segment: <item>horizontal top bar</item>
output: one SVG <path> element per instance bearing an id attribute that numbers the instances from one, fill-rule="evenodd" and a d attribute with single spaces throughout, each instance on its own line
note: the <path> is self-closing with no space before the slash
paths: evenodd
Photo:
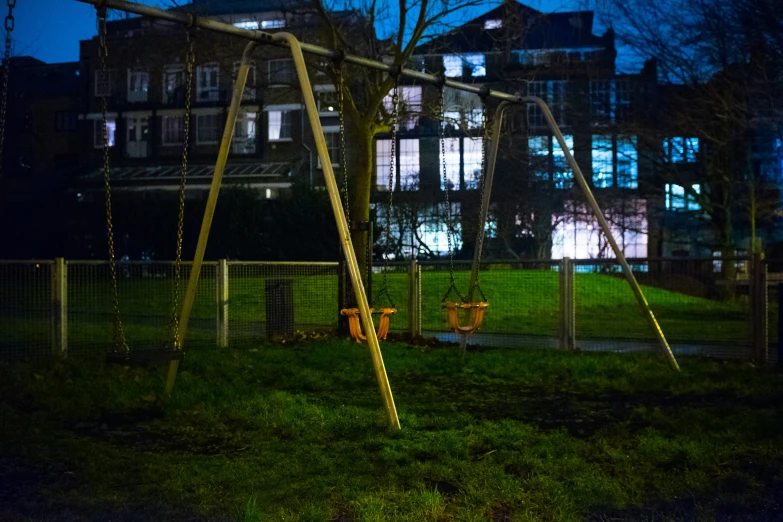
<path id="1" fill-rule="evenodd" d="M 206 17 L 201 17 L 182 12 L 161 9 L 122 0 L 76 0 L 80 2 L 159 19 L 198 27 L 216 32 L 240 37 L 280 47 L 289 47 L 286 43 L 279 40 L 274 40 L 271 33 L 255 30 L 243 29 Z M 442 78 L 433 74 L 424 73 L 410 69 L 401 68 L 400 75 L 436 85 L 442 84 L 448 87 L 476 94 L 483 94 L 484 88 L 473 85 Z M 378 61 L 354 55 L 346 54 L 343 59 L 346 62 L 391 73 L 396 71 L 395 67 Z M 487 97 L 519 104 L 530 103 L 536 103 L 534 97 L 523 97 L 495 90 L 487 90 Z M 323 47 L 306 43 L 301 43 L 302 52 L 332 59 L 340 57 L 340 52 Z"/>

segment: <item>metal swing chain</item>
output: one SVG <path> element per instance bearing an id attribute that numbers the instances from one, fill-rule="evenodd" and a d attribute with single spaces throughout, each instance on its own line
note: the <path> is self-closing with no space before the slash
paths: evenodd
<path id="1" fill-rule="evenodd" d="M 5 18 L 5 29 L 6 33 L 5 42 L 5 49 L 3 67 L 3 88 L 2 99 L 0 102 L 0 174 L 2 171 L 2 165 L 4 146 L 6 121 L 7 117 L 7 106 L 11 48 L 12 42 L 11 35 L 15 26 L 15 20 L 13 14 L 13 10 L 16 5 L 16 0 L 7 0 L 8 10 L 8 14 Z"/>
<path id="2" fill-rule="evenodd" d="M 340 160 L 342 168 L 342 189 L 343 195 L 344 211 L 349 230 L 351 225 L 349 198 L 348 185 L 348 175 L 346 151 L 345 125 L 344 116 L 344 79 L 342 62 L 337 70 L 338 79 L 339 107 L 339 122 L 341 146 L 341 156 Z"/>
<path id="3" fill-rule="evenodd" d="M 190 129 L 193 76 L 195 57 L 193 39 L 191 35 L 191 28 L 186 28 L 186 90 L 185 111 L 183 125 L 183 148 L 182 152 L 177 231 L 173 301 L 170 330 L 172 336 L 171 345 L 174 349 L 180 349 L 179 342 L 179 330 L 180 324 L 179 307 L 181 284 L 181 267 L 184 224 L 185 197 L 188 168 L 188 154 Z"/>
<path id="4" fill-rule="evenodd" d="M 441 157 L 446 210 L 447 245 L 449 260 L 449 271 L 450 285 L 441 302 L 446 302 L 450 293 L 454 291 L 463 303 L 466 299 L 459 291 L 455 282 L 453 258 L 453 227 L 451 209 L 449 198 L 449 182 L 447 172 L 445 141 L 445 128 L 446 124 L 445 111 L 445 85 L 441 85 L 440 90 L 440 103 L 439 112 L 442 121 L 439 126 L 439 133 L 441 149 Z"/>
<path id="5" fill-rule="evenodd" d="M 483 130 L 481 154 L 481 162 L 479 186 L 479 200 L 483 206 L 486 183 L 486 155 L 487 145 L 490 137 L 490 127 L 488 121 L 488 112 L 485 98 L 482 105 Z M 475 288 L 478 290 L 483 301 L 487 301 L 486 297 L 480 286 L 479 278 L 480 270 L 480 266 L 483 250 L 483 243 L 485 235 L 481 232 L 479 241 L 475 247 L 478 253 L 478 257 L 479 269 L 476 270 L 476 278 L 474 286 L 468 290 L 470 296 Z M 481 219 L 481 212 L 479 212 L 479 220 L 478 224 L 479 230 L 485 226 L 485 222 Z"/>
<path id="6" fill-rule="evenodd" d="M 105 203 L 110 275 L 112 287 L 113 323 L 113 351 L 128 354 L 129 350 L 124 331 L 119 304 L 119 296 L 117 270 L 115 263 L 115 250 L 110 174 L 110 158 L 108 136 L 108 108 L 107 97 L 103 95 L 101 99 L 103 146 L 103 160 L 105 195 Z M 108 50 L 106 41 L 107 29 L 107 11 L 104 6 L 97 9 L 98 23 L 100 69 L 103 80 L 107 81 L 106 59 L 108 55 Z"/>
<path id="7" fill-rule="evenodd" d="M 396 154 L 397 128 L 399 116 L 399 76 L 396 75 L 393 89 L 392 100 L 391 141 L 390 150 L 390 165 L 387 189 L 389 195 L 385 218 L 386 238 L 384 252 L 384 261 L 382 287 L 376 297 L 376 303 L 385 294 L 391 304 L 391 308 L 396 308 L 392 298 L 388 290 L 387 279 L 389 254 L 392 240 L 391 237 L 391 227 L 393 208 L 393 196 L 395 183 L 396 167 Z"/>

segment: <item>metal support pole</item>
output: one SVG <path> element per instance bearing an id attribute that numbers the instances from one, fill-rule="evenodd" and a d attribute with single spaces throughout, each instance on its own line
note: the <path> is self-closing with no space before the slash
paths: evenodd
<path id="1" fill-rule="evenodd" d="M 416 337 L 421 336 L 421 269 L 416 259 L 411 259 L 408 270 L 408 300 L 409 320 L 408 329 L 411 337 Z"/>
<path id="2" fill-rule="evenodd" d="M 559 274 L 560 292 L 560 325 L 559 332 L 560 348 L 566 350 L 573 350 L 575 346 L 575 307 L 574 266 L 570 258 L 564 257 L 561 262 Z"/>
<path id="3" fill-rule="evenodd" d="M 751 259 L 749 290 L 749 296 L 751 316 L 751 343 L 753 358 L 756 363 L 763 364 L 768 361 L 767 302 L 767 269 L 763 254 L 756 252 Z"/>
<path id="4" fill-rule="evenodd" d="M 220 259 L 217 266 L 216 281 L 216 301 L 217 311 L 216 316 L 217 338 L 216 343 L 219 348 L 227 348 L 229 343 L 229 267 L 226 259 Z"/>
<path id="5" fill-rule="evenodd" d="M 197 245 L 180 318 L 178 346 L 182 349 L 188 326 L 189 320 L 196 294 L 201 269 L 222 181 L 224 170 L 231 147 L 235 125 L 248 75 L 250 66 L 249 59 L 256 46 L 256 42 L 252 41 L 246 45 L 237 77 L 215 168 L 203 217 Z M 173 390 L 178 370 L 179 360 L 172 360 L 170 364 L 164 392 L 168 394 Z"/>
<path id="6" fill-rule="evenodd" d="M 502 101 L 495 110 L 495 116 L 493 124 L 489 152 L 487 159 L 486 170 L 482 183 L 484 183 L 484 190 L 482 198 L 476 237 L 473 260 L 471 271 L 467 298 L 469 302 L 473 302 L 473 294 L 478 278 L 479 268 L 485 233 L 485 225 L 491 200 L 491 194 L 493 183 L 502 126 L 502 120 L 505 112 L 512 102 Z M 461 347 L 465 348 L 461 340 Z"/>
<path id="7" fill-rule="evenodd" d="M 51 309 L 52 351 L 55 356 L 61 358 L 67 358 L 67 329 L 67 266 L 63 258 L 56 258 L 52 266 L 51 281 Z"/>
<path id="8" fill-rule="evenodd" d="M 778 323 L 777 327 L 778 339 L 778 347 L 777 362 L 779 366 L 783 366 L 783 283 L 779 283 L 777 289 L 778 317 L 777 315 Z"/>
<path id="9" fill-rule="evenodd" d="M 339 233 L 341 238 L 343 250 L 358 306 L 363 328 L 366 336 L 390 428 L 399 429 L 400 425 L 389 382 L 363 284 L 352 241 L 348 224 L 345 217 L 338 187 L 331 164 L 325 139 L 300 43 L 295 36 L 289 33 L 281 32 L 274 35 L 275 41 L 283 41 L 287 43 L 292 53 L 302 93 L 313 133 L 317 152 L 321 161 L 323 173 Z"/>
<path id="10" fill-rule="evenodd" d="M 613 236 L 601 209 L 592 192 L 581 170 L 567 146 L 562 133 L 556 123 L 548 106 L 539 97 L 527 97 L 526 100 L 534 103 L 540 107 L 550 128 L 557 140 L 573 172 L 574 176 L 590 206 L 615 255 L 623 270 L 624 275 L 658 340 L 662 351 L 673 369 L 679 372 L 679 366 L 658 322 L 653 313 L 623 253 Z"/>

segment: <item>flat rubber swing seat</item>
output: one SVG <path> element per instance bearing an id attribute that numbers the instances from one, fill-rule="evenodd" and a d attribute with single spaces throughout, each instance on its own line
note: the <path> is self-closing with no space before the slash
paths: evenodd
<path id="1" fill-rule="evenodd" d="M 487 302 L 465 303 L 449 302 L 444 302 L 441 307 L 446 309 L 448 318 L 449 326 L 454 333 L 470 334 L 477 330 L 482 324 L 485 311 L 490 304 Z M 458 311 L 461 309 L 466 310 L 470 310 L 470 320 L 468 325 L 464 326 L 459 324 Z"/>
<path id="2" fill-rule="evenodd" d="M 349 329 L 351 335 L 358 344 L 366 340 L 366 336 L 362 332 L 360 321 L 359 308 L 348 308 L 341 310 L 340 314 L 348 317 Z M 390 323 L 390 317 L 398 312 L 396 308 L 382 308 L 377 311 L 371 308 L 371 313 L 375 315 L 380 315 L 380 318 L 376 337 L 380 340 L 385 340 L 389 331 Z"/>
<path id="3" fill-rule="evenodd" d="M 177 360 L 184 360 L 184 352 L 181 350 L 175 350 L 167 349 L 163 350 L 157 349 L 151 349 L 147 350 L 135 350 L 126 353 L 118 352 L 110 352 L 106 357 L 107 364 L 114 364 L 128 366 L 145 366 L 153 364 L 166 363 Z"/>

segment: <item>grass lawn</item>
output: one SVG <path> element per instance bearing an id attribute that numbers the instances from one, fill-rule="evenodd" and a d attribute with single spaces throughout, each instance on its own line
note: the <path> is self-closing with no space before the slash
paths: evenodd
<path id="1" fill-rule="evenodd" d="M 0 427 L 0 520 L 89 520 L 364 521 L 779 520 L 783 515 L 783 375 L 745 363 L 679 358 L 684 371 L 676 375 L 655 355 L 584 354 L 529 350 L 472 351 L 464 360 L 453 346 L 427 348 L 385 342 L 384 357 L 404 430 L 394 433 L 384 428 L 379 394 L 366 348 L 340 339 L 305 340 L 238 350 L 189 352 L 172 398 L 160 397 L 164 369 L 106 367 L 99 361 L 37 361 L 0 364 Z"/>

